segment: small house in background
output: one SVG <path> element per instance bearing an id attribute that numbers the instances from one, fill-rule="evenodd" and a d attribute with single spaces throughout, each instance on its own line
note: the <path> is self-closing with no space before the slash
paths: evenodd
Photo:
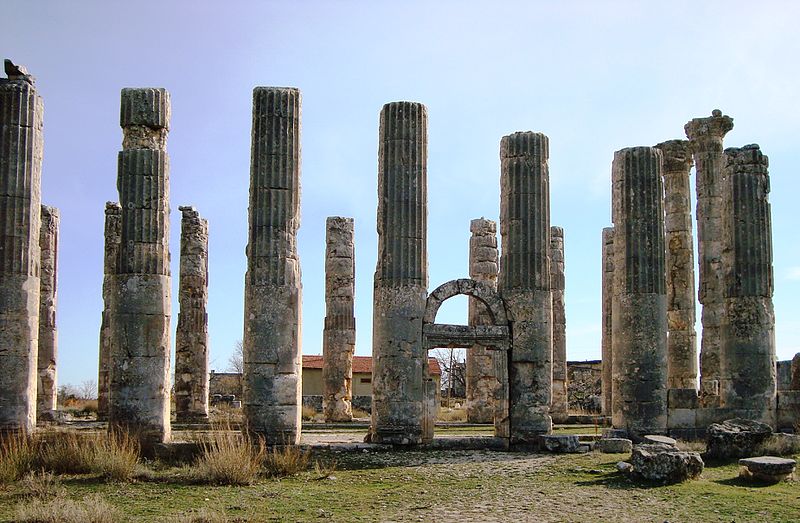
<path id="1" fill-rule="evenodd" d="M 323 355 L 303 355 L 302 384 L 303 405 L 321 410 L 323 390 L 322 371 Z M 372 356 L 353 356 L 353 377 L 352 381 L 353 407 L 367 412 L 371 412 L 372 384 Z M 242 394 L 242 377 L 240 373 L 219 373 L 212 370 L 210 374 L 209 393 L 211 397 L 217 395 L 224 396 L 235 395 L 240 401 Z M 436 391 L 441 389 L 441 369 L 436 359 L 431 357 L 428 360 L 430 376 L 436 381 Z"/>
<path id="2" fill-rule="evenodd" d="M 303 405 L 312 407 L 318 410 L 322 409 L 323 382 L 322 375 L 323 355 L 303 355 L 302 385 Z M 371 412 L 372 384 L 372 356 L 353 356 L 352 401 L 353 407 L 367 412 Z M 436 358 L 428 357 L 429 374 L 436 382 L 436 391 L 440 390 L 441 384 L 441 369 Z"/>

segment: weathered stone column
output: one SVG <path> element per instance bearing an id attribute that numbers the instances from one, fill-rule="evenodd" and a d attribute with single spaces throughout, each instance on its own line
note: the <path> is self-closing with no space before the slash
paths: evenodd
<path id="1" fill-rule="evenodd" d="M 667 425 L 667 347 L 665 259 L 665 242 L 661 164 L 663 156 L 659 150 L 651 147 L 633 147 L 617 151 L 614 156 L 612 189 L 614 233 L 614 297 L 612 307 L 613 398 L 612 419 L 614 428 L 627 430 L 632 437 L 653 433 L 665 433 Z"/>
<path id="2" fill-rule="evenodd" d="M 701 382 L 700 387 L 701 399 L 706 406 L 714 406 L 718 400 L 720 373 L 720 327 L 724 310 L 721 265 L 721 259 L 724 240 L 722 236 L 722 210 L 724 199 L 724 177 L 723 138 L 733 127 L 733 119 L 715 109 L 710 117 L 693 119 L 685 125 L 685 132 L 691 143 L 696 169 L 697 217 L 699 272 L 699 286 L 698 299 L 703 306 L 701 316 L 702 327 L 700 361 Z"/>
<path id="3" fill-rule="evenodd" d="M 104 234 L 104 277 L 102 291 L 104 306 L 102 314 L 100 332 L 98 378 L 98 420 L 104 421 L 108 419 L 108 409 L 110 390 L 110 357 L 113 340 L 111 325 L 112 298 L 114 286 L 114 276 L 116 272 L 121 240 L 122 229 L 121 225 L 122 209 L 118 202 L 106 202 L 105 209 Z"/>
<path id="4" fill-rule="evenodd" d="M 208 360 L 209 356 L 207 314 L 208 290 L 208 223 L 206 219 L 201 218 L 198 211 L 190 206 L 179 206 L 182 215 L 181 232 L 179 298 L 180 309 L 176 334 L 175 377 L 175 386 L 176 418 L 180 421 L 203 420 L 208 418 Z"/>
<path id="5" fill-rule="evenodd" d="M 15 431 L 30 432 L 35 426 L 36 411 L 40 281 L 39 262 L 40 207 L 41 203 L 40 183 L 43 148 L 42 128 L 43 120 L 43 103 L 34 86 L 34 80 L 25 69 L 5 60 L 5 71 L 8 77 L 0 80 L 0 431 Z"/>
<path id="6" fill-rule="evenodd" d="M 425 389 L 423 382 L 428 376 L 427 354 L 422 344 L 422 326 L 427 296 L 428 275 L 427 250 L 427 110 L 423 104 L 411 102 L 392 102 L 383 106 L 380 116 L 378 175 L 378 209 L 377 213 L 378 255 L 374 283 L 373 334 L 373 397 L 370 440 L 374 442 L 401 444 L 422 443 Z"/>
<path id="7" fill-rule="evenodd" d="M 568 417 L 567 372 L 566 339 L 566 324 L 564 295 L 565 291 L 564 234 L 563 227 L 551 226 L 550 231 L 551 235 L 550 248 L 550 256 L 551 286 L 553 298 L 553 381 L 552 401 L 550 412 L 555 422 L 565 423 Z"/>
<path id="8" fill-rule="evenodd" d="M 770 188 L 767 156 L 763 155 L 757 144 L 725 150 L 726 168 L 725 181 L 727 185 L 722 230 L 725 241 L 722 257 L 724 304 L 724 315 L 721 327 L 721 356 L 720 407 L 741 410 L 738 416 L 760 420 L 775 427 L 776 380 L 774 327 L 771 211 L 768 199 Z"/>
<path id="9" fill-rule="evenodd" d="M 667 306 L 668 340 L 668 389 L 696 389 L 698 370 L 695 325 L 694 248 L 692 234 L 690 172 L 693 164 L 690 142 L 683 140 L 671 140 L 656 145 L 663 157 L 662 167 L 665 196 L 665 214 Z"/>
<path id="10" fill-rule="evenodd" d="M 548 159 L 549 155 L 549 140 L 543 133 L 518 132 L 502 138 L 500 147 L 501 169 L 501 196 L 500 225 L 502 242 L 499 287 L 508 311 L 512 328 L 512 347 L 509 366 L 510 438 L 512 443 L 534 443 L 539 434 L 551 432 L 553 420 L 549 414 L 552 394 L 552 357 L 553 349 L 551 276 L 550 271 L 550 224 Z"/>
<path id="11" fill-rule="evenodd" d="M 475 345 L 466 352 L 466 395 L 467 421 L 471 423 L 493 423 L 495 416 L 495 392 L 498 385 L 495 369 L 494 355 L 496 351 L 488 349 L 480 345 Z M 494 221 L 481 218 L 470 221 L 471 236 L 469 247 L 469 274 L 471 279 L 485 283 L 496 291 L 499 265 L 497 239 L 497 227 Z M 492 325 L 491 316 L 485 306 L 477 298 L 470 297 L 468 303 L 468 320 L 470 326 Z"/>
<path id="12" fill-rule="evenodd" d="M 166 145 L 170 116 L 170 100 L 168 92 L 162 88 L 127 88 L 122 90 L 120 121 L 123 132 L 123 150 L 119 153 L 117 184 L 121 207 L 121 237 L 111 299 L 111 351 L 109 357 L 110 396 L 109 401 L 109 429 L 120 426 L 135 429 L 144 444 L 170 440 L 170 348 L 171 288 L 169 238 L 169 162 Z"/>
<path id="13" fill-rule="evenodd" d="M 59 229 L 59 212 L 57 208 L 41 205 L 41 224 L 39 240 L 40 252 L 40 296 L 39 319 L 38 356 L 37 362 L 38 370 L 37 419 L 52 417 L 57 405 L 57 339 L 56 316 L 57 292 L 57 260 Z"/>
<path id="14" fill-rule="evenodd" d="M 301 277 L 296 238 L 300 223 L 300 150 L 301 93 L 297 88 L 255 87 L 253 94 L 253 121 L 251 155 L 249 211 L 248 262 L 245 283 L 245 296 L 243 397 L 245 421 L 248 430 L 263 436 L 268 444 L 298 444 L 301 436 Z"/>
<path id="15" fill-rule="evenodd" d="M 323 413 L 326 421 L 352 421 L 352 365 L 355 348 L 355 323 L 354 310 L 355 274 L 354 219 L 339 217 L 328 217 L 326 221 L 326 238 L 325 279 L 326 314 L 323 335 Z"/>
<path id="16" fill-rule="evenodd" d="M 612 389 L 613 363 L 612 340 L 612 310 L 614 274 L 614 227 L 607 227 L 602 230 L 602 314 L 601 354 L 602 360 L 601 391 L 603 403 L 602 410 L 604 415 L 611 416 L 613 402 Z"/>

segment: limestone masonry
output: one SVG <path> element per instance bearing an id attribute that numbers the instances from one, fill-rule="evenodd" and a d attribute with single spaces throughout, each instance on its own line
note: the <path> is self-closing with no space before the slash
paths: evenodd
<path id="1" fill-rule="evenodd" d="M 104 305 L 101 320 L 99 348 L 98 387 L 98 420 L 108 420 L 108 409 L 110 390 L 110 383 L 109 372 L 111 349 L 114 340 L 111 327 L 111 301 L 114 285 L 114 276 L 116 272 L 122 233 L 121 226 L 122 209 L 118 202 L 107 202 L 105 206 L 104 245 L 104 277 L 102 287 L 102 293 Z"/>
<path id="2" fill-rule="evenodd" d="M 565 298 L 564 231 L 561 227 L 552 226 L 550 230 L 551 235 L 550 248 L 551 266 L 551 285 L 553 300 L 553 377 L 551 413 L 554 422 L 565 423 L 568 418 L 567 379 L 567 356 Z"/>
<path id="3" fill-rule="evenodd" d="M 60 215 L 57 208 L 41 205 L 41 226 L 39 239 L 40 251 L 40 296 L 39 319 L 38 364 L 37 418 L 52 417 L 57 405 L 57 339 L 56 316 L 57 294 L 57 259 Z"/>

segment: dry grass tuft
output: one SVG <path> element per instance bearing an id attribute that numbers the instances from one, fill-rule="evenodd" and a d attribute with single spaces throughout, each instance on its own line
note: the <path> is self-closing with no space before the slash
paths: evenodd
<path id="1" fill-rule="evenodd" d="M 304 405 L 302 408 L 302 412 L 301 416 L 303 421 L 317 421 L 322 419 L 322 414 L 312 407 Z"/>
<path id="2" fill-rule="evenodd" d="M 13 482 L 21 478 L 32 469 L 36 453 L 36 448 L 35 441 L 31 438 L 21 433 L 14 433 L 0 436 L 0 484 Z"/>
<path id="3" fill-rule="evenodd" d="M 228 523 L 232 521 L 224 514 L 210 509 L 202 508 L 202 509 L 178 516 L 169 521 L 172 523 Z"/>
<path id="4" fill-rule="evenodd" d="M 314 470 L 318 480 L 326 479 L 332 476 L 332 475 L 336 470 L 338 463 L 335 459 L 329 461 L 315 460 L 314 465 Z"/>
<path id="5" fill-rule="evenodd" d="M 36 464 L 37 468 L 59 474 L 81 474 L 94 472 L 96 459 L 95 443 L 101 436 L 95 434 L 89 435 L 82 435 L 72 431 L 48 430 L 37 436 L 37 446 Z"/>
<path id="6" fill-rule="evenodd" d="M 353 408 L 352 411 L 353 418 L 356 419 L 370 418 L 371 414 L 368 412 L 357 408 Z"/>
<path id="7" fill-rule="evenodd" d="M 267 455 L 265 463 L 267 474 L 272 477 L 281 477 L 294 475 L 307 469 L 310 462 L 310 451 L 304 451 L 299 446 L 293 445 L 285 445 L 281 446 L 274 446 Z"/>
<path id="8" fill-rule="evenodd" d="M 195 479 L 201 482 L 222 485 L 249 485 L 255 481 L 262 470 L 265 459 L 266 449 L 262 438 L 254 440 L 249 436 L 224 426 L 216 427 L 211 436 L 211 440 L 203 444 L 203 454 L 198 460 L 194 469 Z"/>
<path id="9" fill-rule="evenodd" d="M 139 440 L 126 431 L 120 430 L 115 430 L 98 439 L 95 451 L 94 471 L 101 474 L 108 480 L 117 482 L 130 481 L 136 473 L 141 450 Z"/>
<path id="10" fill-rule="evenodd" d="M 466 407 L 453 408 L 445 407 L 440 407 L 437 418 L 438 421 L 451 422 L 466 422 L 467 418 Z"/>
<path id="11" fill-rule="evenodd" d="M 66 497 L 66 490 L 61 483 L 60 478 L 51 472 L 40 471 L 29 474 L 22 479 L 21 486 L 24 494 L 28 497 L 44 501 L 58 497 Z"/>
<path id="12" fill-rule="evenodd" d="M 36 500 L 16 507 L 14 521 L 20 523 L 117 523 L 127 520 L 120 511 L 96 495 L 77 501 L 62 497 L 53 498 L 48 501 Z"/>

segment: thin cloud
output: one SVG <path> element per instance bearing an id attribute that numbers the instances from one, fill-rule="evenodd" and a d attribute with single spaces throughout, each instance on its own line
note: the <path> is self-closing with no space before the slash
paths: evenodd
<path id="1" fill-rule="evenodd" d="M 787 273 L 787 279 L 789 280 L 796 281 L 800 281 L 800 266 L 790 267 Z"/>

